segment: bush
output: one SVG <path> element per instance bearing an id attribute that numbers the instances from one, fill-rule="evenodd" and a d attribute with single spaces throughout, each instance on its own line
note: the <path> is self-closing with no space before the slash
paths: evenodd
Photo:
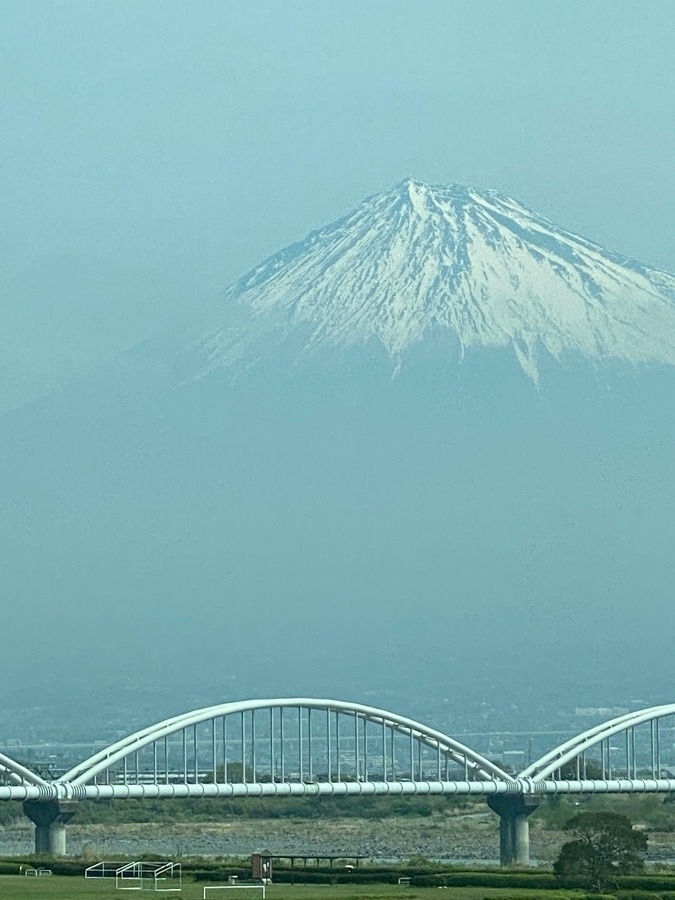
<path id="1" fill-rule="evenodd" d="M 502 873 L 494 871 L 478 871 L 477 870 L 430 875 L 419 875 L 411 878 L 411 886 L 422 887 L 488 887 L 505 888 L 554 889 L 557 885 L 554 875 L 550 873 L 538 872 L 531 873 L 506 871 Z"/>
<path id="2" fill-rule="evenodd" d="M 656 894 L 648 890 L 631 890 L 625 891 L 621 890 L 616 894 L 617 900 L 661 900 L 662 896 L 661 894 Z"/>
<path id="3" fill-rule="evenodd" d="M 20 803 L 14 802 L 0 802 L 0 825 L 8 825 L 18 821 L 23 817 L 23 811 Z"/>
<path id="4" fill-rule="evenodd" d="M 545 900 L 569 900 L 570 895 L 568 891 L 559 891 L 555 890 L 551 891 L 546 890 Z M 515 894 L 511 895 L 500 895 L 498 900 L 533 900 L 532 895 L 530 894 Z M 484 900 L 495 900 L 494 895 L 482 898 Z M 593 900 L 598 900 L 599 896 L 602 900 L 602 895 L 593 895 Z M 650 900 L 654 900 L 653 896 Z"/>
<path id="5" fill-rule="evenodd" d="M 20 864 L 16 862 L 10 862 L 2 861 L 0 864 L 0 875 L 15 875 L 19 873 L 19 868 Z"/>
<path id="6" fill-rule="evenodd" d="M 670 892 L 675 892 L 675 877 L 667 875 L 649 874 L 644 875 L 622 876 L 617 879 L 618 887 L 620 891 L 630 891 L 634 892 L 639 891 L 652 892 L 651 897 L 655 891 L 661 892 L 665 891 Z"/>
<path id="7" fill-rule="evenodd" d="M 451 815 L 459 809 L 475 808 L 477 800 L 440 796 L 361 796 L 357 797 L 291 797 L 271 801 L 265 798 L 208 798 L 139 800 L 135 799 L 117 800 L 81 801 L 73 821 L 80 824 L 103 823 L 131 823 L 224 820 L 242 818 L 251 819 L 266 818 L 295 820 L 349 818 L 381 819 L 396 816 L 429 817 L 435 815 Z M 15 804 L 19 817 L 22 813 L 19 805 Z"/>

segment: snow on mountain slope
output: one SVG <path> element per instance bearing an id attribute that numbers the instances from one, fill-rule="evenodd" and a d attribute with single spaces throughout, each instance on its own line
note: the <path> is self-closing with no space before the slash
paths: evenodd
<path id="1" fill-rule="evenodd" d="M 410 347 L 438 330 L 460 345 L 460 355 L 470 348 L 512 348 L 525 372 L 536 381 L 541 354 L 559 359 L 571 351 L 589 360 L 618 359 L 633 364 L 649 363 L 675 365 L 675 277 L 639 264 L 559 228 L 512 199 L 492 191 L 480 191 L 457 185 L 437 188 L 408 179 L 387 192 L 367 198 L 356 210 L 274 255 L 232 285 L 225 293 L 225 300 L 248 317 L 244 326 L 219 328 L 204 337 L 201 348 L 208 360 L 202 373 L 241 362 L 255 353 L 261 337 L 281 341 L 301 333 L 304 351 L 323 346 L 352 347 L 377 339 L 397 364 Z"/>

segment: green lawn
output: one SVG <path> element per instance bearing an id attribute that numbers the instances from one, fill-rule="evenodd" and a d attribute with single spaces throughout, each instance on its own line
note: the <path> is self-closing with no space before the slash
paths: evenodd
<path id="1" fill-rule="evenodd" d="M 24 900 L 60 898 L 78 900 L 99 900 L 139 896 L 139 892 L 116 891 L 114 880 L 86 881 L 83 877 L 55 876 L 38 878 L 26 876 L 0 876 L 0 899 L 5 900 Z M 309 900 L 316 897 L 334 900 L 433 900 L 439 888 L 407 888 L 385 885 L 344 885 L 338 886 L 308 885 L 304 886 L 274 885 L 268 889 L 267 900 Z M 442 900 L 475 900 L 507 898 L 522 900 L 564 900 L 581 896 L 575 892 L 531 890 L 524 889 L 471 887 L 443 889 Z M 235 890 L 208 892 L 207 898 L 230 900 L 261 900 L 258 892 Z M 202 900 L 204 883 L 184 881 L 181 896 L 187 900 Z M 148 890 L 143 896 L 163 896 Z M 165 898 L 178 895 L 164 893 Z"/>

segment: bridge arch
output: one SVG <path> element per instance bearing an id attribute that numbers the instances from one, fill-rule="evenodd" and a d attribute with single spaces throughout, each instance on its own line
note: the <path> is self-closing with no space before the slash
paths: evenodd
<path id="1" fill-rule="evenodd" d="M 38 775 L 26 767 L 0 752 L 0 776 L 9 780 L 12 784 L 21 785 L 29 784 L 27 785 L 43 786 L 48 783 Z"/>
<path id="2" fill-rule="evenodd" d="M 627 713 L 597 725 L 559 745 L 525 768 L 517 777 L 539 780 L 551 779 L 567 763 L 577 761 L 577 773 L 580 781 L 583 774 L 580 762 L 591 748 L 599 748 L 604 779 L 612 776 L 612 764 L 610 739 L 625 732 L 625 767 L 627 777 L 635 778 L 639 769 L 647 770 L 653 779 L 659 777 L 662 763 L 661 752 L 660 723 L 662 719 L 675 715 L 675 704 L 667 704 Z M 649 726 L 647 733 L 642 732 L 640 744 L 636 741 L 636 729 L 645 725 Z"/>
<path id="3" fill-rule="evenodd" d="M 327 772 L 318 775 L 323 780 L 427 781 L 430 767 L 435 781 L 447 780 L 450 767 L 461 768 L 465 780 L 494 780 L 515 783 L 514 779 L 494 763 L 453 738 L 414 720 L 382 709 L 345 701 L 310 698 L 285 698 L 229 702 L 183 713 L 135 732 L 91 756 L 62 776 L 58 781 L 78 787 L 103 777 L 108 784 L 115 767 L 123 766 L 114 776 L 126 783 L 140 783 L 139 753 L 145 752 L 155 783 L 179 777 L 194 783 L 207 776 L 214 781 L 227 781 L 228 751 L 227 723 L 233 723 L 238 732 L 233 743 L 241 757 L 235 763 L 243 781 L 311 781 L 318 776 L 312 768 L 312 741 L 321 745 L 327 758 Z M 178 756 L 183 775 L 171 772 L 170 758 Z M 198 728 L 207 726 L 205 756 L 203 743 L 198 747 Z M 408 755 L 403 766 L 401 742 L 406 744 Z M 206 759 L 206 767 L 199 768 L 200 759 Z M 286 748 L 290 741 L 293 745 L 292 755 Z M 318 715 L 324 716 L 322 722 L 315 721 Z M 258 749 L 262 739 L 264 753 Z"/>

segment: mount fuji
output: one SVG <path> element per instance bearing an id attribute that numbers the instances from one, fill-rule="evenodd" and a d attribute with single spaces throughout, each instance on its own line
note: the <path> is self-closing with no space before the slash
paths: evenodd
<path id="1" fill-rule="evenodd" d="M 271 342 L 292 344 L 297 359 L 324 348 L 345 349 L 379 344 L 396 368 L 403 365 L 412 348 L 430 339 L 441 341 L 457 359 L 474 350 L 511 348 L 524 372 L 537 382 L 542 359 L 563 360 L 574 355 L 595 363 L 613 359 L 633 365 L 675 365 L 675 277 L 636 262 L 561 229 L 514 200 L 493 191 L 480 191 L 457 185 L 438 187 L 407 179 L 389 191 L 367 198 L 357 209 L 265 260 L 224 292 L 225 310 L 239 315 L 238 326 L 215 327 L 198 342 L 204 360 L 198 375 L 220 368 L 235 369 L 267 354 Z"/>
<path id="2" fill-rule="evenodd" d="M 440 729 L 456 728 L 447 712 L 475 702 L 496 709 L 557 707 L 671 702 L 675 481 L 675 279 L 556 227 L 520 204 L 495 192 L 404 182 L 265 261 L 226 290 L 210 320 L 197 311 L 190 329 L 138 347 L 119 361 L 0 418 L 0 531 L 2 590 L 11 601 L 3 625 L 2 673 L 6 683 L 98 685 L 128 677 L 132 685 L 177 683 L 199 706 L 235 695 L 333 695 L 376 700 L 424 718 L 425 696 Z"/>

